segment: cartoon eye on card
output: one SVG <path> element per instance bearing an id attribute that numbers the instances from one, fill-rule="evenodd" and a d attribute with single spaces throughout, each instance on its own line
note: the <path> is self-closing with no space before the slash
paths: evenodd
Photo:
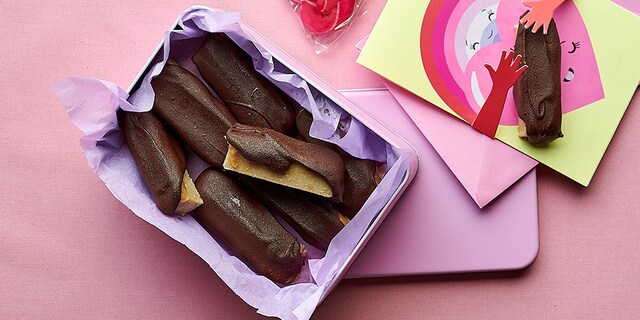
<path id="1" fill-rule="evenodd" d="M 509 50 L 514 46 L 517 25 L 520 17 L 527 9 L 517 0 L 431 0 L 424 16 L 421 33 L 421 54 L 425 71 L 432 85 L 443 100 L 458 115 L 470 124 L 483 105 L 491 90 L 492 83 L 484 64 L 497 65 L 502 51 Z M 554 16 L 562 45 L 561 79 L 563 114 L 590 104 L 605 97 L 592 45 L 586 27 L 578 10 L 571 0 L 566 2 L 555 10 Z M 509 92 L 500 123 L 504 125 L 517 125 L 517 116 L 511 92 Z"/>
<path id="2" fill-rule="evenodd" d="M 501 41 L 497 28 L 496 17 L 497 4 L 483 9 L 475 16 L 471 22 L 471 27 L 466 30 L 465 42 L 466 54 L 468 60 L 479 50 L 489 44 Z"/>

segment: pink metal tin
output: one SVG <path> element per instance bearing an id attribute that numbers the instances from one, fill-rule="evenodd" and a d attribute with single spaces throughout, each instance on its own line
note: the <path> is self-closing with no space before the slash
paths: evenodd
<path id="1" fill-rule="evenodd" d="M 341 108 L 394 148 L 408 152 L 410 157 L 406 171 L 402 173 L 402 180 L 390 199 L 377 214 L 345 262 L 339 267 L 337 280 L 341 278 L 346 272 L 357 256 L 391 210 L 394 205 L 409 186 L 418 171 L 418 161 L 417 152 L 406 140 L 395 133 L 363 110 L 358 107 L 343 95 L 293 58 L 246 24 L 240 21 L 243 31 L 271 53 L 276 60 L 302 78 L 311 86 L 316 89 L 329 99 L 336 103 Z M 132 93 L 138 86 L 141 81 L 163 50 L 163 44 L 161 43 L 142 70 L 130 86 L 127 92 Z M 330 286 L 328 292 L 334 289 L 339 281 L 334 281 Z M 196 6 L 189 10 L 199 9 L 212 10 L 205 7 Z M 180 28 L 177 20 L 172 29 Z M 325 299 L 326 295 L 323 295 L 318 303 Z"/>

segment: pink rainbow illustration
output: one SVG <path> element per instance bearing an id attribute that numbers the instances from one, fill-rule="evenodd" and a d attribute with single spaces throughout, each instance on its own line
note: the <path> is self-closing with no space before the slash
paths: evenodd
<path id="1" fill-rule="evenodd" d="M 420 43 L 423 66 L 431 83 L 445 103 L 470 124 L 484 103 L 491 89 L 492 83 L 484 64 L 495 66 L 498 64 L 502 51 L 513 49 L 517 26 L 520 16 L 528 9 L 518 0 L 431 0 L 423 20 Z M 576 6 L 569 0 L 556 9 L 554 16 L 561 42 L 562 54 L 562 96 L 563 114 L 575 110 L 604 98 L 604 93 L 594 51 L 584 22 Z M 517 115 L 511 91 L 509 91 L 500 123 L 504 125 L 517 125 Z"/>

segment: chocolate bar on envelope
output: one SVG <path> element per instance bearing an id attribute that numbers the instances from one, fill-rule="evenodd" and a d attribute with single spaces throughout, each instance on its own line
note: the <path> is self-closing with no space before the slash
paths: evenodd
<path id="1" fill-rule="evenodd" d="M 166 33 L 162 44 L 131 87 L 131 94 L 111 82 L 85 78 L 70 78 L 56 83 L 53 87 L 66 108 L 73 123 L 85 133 L 80 143 L 90 165 L 116 197 L 141 218 L 155 226 L 202 258 L 233 291 L 262 314 L 287 319 L 308 319 L 318 305 L 338 283 L 341 277 L 414 177 L 417 169 L 417 160 L 414 150 L 407 142 L 384 127 L 263 37 L 239 20 L 239 14 L 213 10 L 202 7 L 194 7 L 185 11 L 179 18 L 175 28 Z M 117 125 L 116 112 L 120 109 L 136 112 L 149 111 L 152 107 L 155 95 L 149 81 L 160 73 L 167 60 L 172 59 L 199 76 L 191 58 L 209 32 L 223 32 L 252 57 L 256 69 L 284 92 L 313 114 L 314 120 L 311 127 L 311 135 L 337 145 L 354 156 L 373 160 L 384 164 L 386 172 L 383 179 L 357 214 L 331 242 L 326 254 L 310 248 L 300 279 L 293 284 L 283 286 L 255 273 L 229 252 L 189 215 L 182 217 L 167 217 L 158 210 L 143 183 Z M 194 178 L 207 166 L 194 155 L 189 155 L 188 165 L 189 172 Z M 337 134 L 339 126 L 347 134 Z"/>

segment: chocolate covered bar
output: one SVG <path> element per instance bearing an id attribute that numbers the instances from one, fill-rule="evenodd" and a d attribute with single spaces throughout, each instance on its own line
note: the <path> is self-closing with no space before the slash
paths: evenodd
<path id="1" fill-rule="evenodd" d="M 178 142 L 168 131 L 160 120 L 151 112 L 132 112 L 120 111 L 118 115 L 118 123 L 143 180 L 160 211 L 167 215 L 172 215 L 176 214 L 183 215 L 202 204 L 202 200 L 185 168 L 186 164 L 185 158 L 182 148 Z"/>
<path id="2" fill-rule="evenodd" d="M 561 128 L 562 120 L 561 93 L 561 53 L 560 42 L 555 23 L 552 18 L 546 36 L 542 31 L 534 33 L 520 24 L 518 28 L 515 46 L 515 53 L 523 56 L 522 63 L 528 65 L 528 68 L 515 84 L 513 90 L 514 97 L 519 119 L 519 136 L 534 145 L 544 145 L 562 136 Z"/>
<path id="3" fill-rule="evenodd" d="M 225 103 L 240 123 L 260 127 L 266 127 L 283 133 L 288 132 L 294 125 L 294 111 L 292 107 L 284 97 L 281 91 L 254 69 L 251 57 L 247 54 L 225 35 L 220 33 L 207 35 L 202 47 L 193 55 L 192 60 L 207 83 Z"/>
<path id="4" fill-rule="evenodd" d="M 173 61 L 169 60 L 160 74 L 155 78 L 151 82 L 155 95 L 154 105 L 152 110 L 170 125 L 184 143 L 197 155 L 203 160 L 217 168 L 221 168 L 227 149 L 227 144 L 224 137 L 225 133 L 233 124 L 237 122 L 235 118 L 223 103 L 212 95 L 205 85 L 196 76 Z"/>
<path id="5" fill-rule="evenodd" d="M 304 262 L 304 247 L 278 223 L 268 210 L 254 197 L 242 188 L 238 180 L 232 178 L 214 169 L 210 168 L 204 171 L 196 180 L 196 187 L 204 200 L 204 204 L 195 210 L 194 214 L 200 222 L 211 232 L 222 240 L 224 244 L 253 270 L 257 273 L 265 276 L 273 281 L 281 283 L 291 283 L 298 277 Z"/>
<path id="6" fill-rule="evenodd" d="M 269 208 L 277 214 L 293 228 L 306 242 L 319 249 L 326 251 L 330 242 L 349 220 L 342 216 L 332 206 L 327 199 L 304 193 L 298 190 L 243 176 L 240 180 L 250 188 L 259 199 Z"/>
<path id="7" fill-rule="evenodd" d="M 224 164 L 225 169 L 272 182 L 328 197 L 337 202 L 341 202 L 344 190 L 344 164 L 340 156 L 334 151 L 328 148 L 298 140 L 267 128 L 261 128 L 239 124 L 235 124 L 228 130 L 226 135 L 229 147 Z"/>
<path id="8" fill-rule="evenodd" d="M 343 202 L 340 206 L 343 213 L 352 219 L 369 197 L 378 184 L 376 180 L 377 163 L 371 160 L 356 158 L 343 151 L 341 153 L 345 166 L 345 191 L 343 197 Z"/>

